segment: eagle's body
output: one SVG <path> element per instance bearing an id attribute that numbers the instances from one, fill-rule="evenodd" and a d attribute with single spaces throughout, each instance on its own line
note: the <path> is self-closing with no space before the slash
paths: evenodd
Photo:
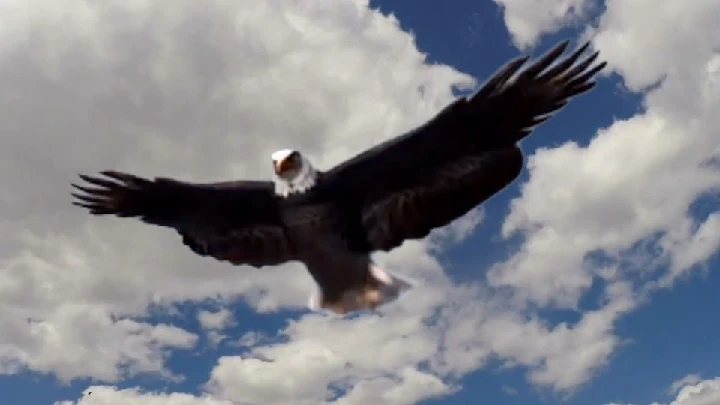
<path id="1" fill-rule="evenodd" d="M 316 295 L 311 296 L 310 307 L 317 308 L 325 306 L 322 301 L 327 302 L 327 306 L 337 305 L 333 312 L 347 312 L 365 307 L 372 306 L 370 302 L 364 302 L 373 299 L 370 295 L 375 288 L 380 288 L 381 284 L 376 282 L 370 269 L 373 264 L 359 232 L 338 233 L 339 228 L 350 230 L 353 225 L 349 223 L 358 217 L 352 214 L 350 207 L 339 204 L 329 194 L 318 193 L 309 198 L 290 199 L 282 209 L 282 222 L 293 225 L 288 227 L 287 237 L 295 246 L 297 253 L 297 259 L 305 265 L 318 286 L 324 286 L 321 299 Z M 317 226 L 304 226 L 303 222 L 312 217 L 324 218 Z M 344 291 L 352 294 L 342 295 Z M 380 295 L 374 298 L 379 301 Z"/>
<path id="2" fill-rule="evenodd" d="M 510 62 L 500 70 L 473 96 L 456 100 L 428 122 L 410 132 L 373 147 L 327 171 L 319 171 L 299 152 L 288 149 L 272 154 L 275 171 L 274 181 L 242 181 L 206 184 L 196 184 L 161 178 L 151 180 L 113 171 L 102 172 L 107 178 L 80 176 L 96 188 L 73 185 L 84 192 L 75 204 L 89 209 L 91 213 L 138 217 L 147 223 L 175 228 L 182 236 L 183 242 L 197 254 L 231 262 L 259 267 L 297 261 L 303 262 L 321 290 L 311 298 L 311 307 L 342 313 L 376 306 L 393 300 L 409 284 L 376 266 L 369 257 L 373 252 L 392 250 L 406 240 L 424 238 L 432 230 L 450 223 L 511 183 L 521 172 L 523 158 L 517 143 L 571 98 L 592 88 L 594 75 L 606 64 L 593 65 L 597 52 L 576 64 L 587 45 L 558 62 L 568 44 L 563 42 L 529 67 L 520 71 L 527 57 Z"/>

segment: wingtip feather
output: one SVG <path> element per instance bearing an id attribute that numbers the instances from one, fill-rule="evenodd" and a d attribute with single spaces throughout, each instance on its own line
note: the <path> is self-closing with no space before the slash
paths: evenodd
<path id="1" fill-rule="evenodd" d="M 607 61 L 598 61 L 601 52 L 595 51 L 587 55 L 592 43 L 588 41 L 583 42 L 580 46 L 569 54 L 565 54 L 571 41 L 567 38 L 554 46 L 526 68 L 521 70 L 513 77 L 504 77 L 504 81 L 498 84 L 493 93 L 486 91 L 479 95 L 483 97 L 493 97 L 497 94 L 508 96 L 507 100 L 515 100 L 508 115 L 520 117 L 521 128 L 530 129 L 547 120 L 550 116 L 563 107 L 574 97 L 590 90 L 596 86 L 595 75 L 607 66 Z M 516 142 L 528 135 L 528 131 L 519 131 L 512 129 L 516 135 L 513 141 Z M 507 121 L 512 122 L 518 121 L 514 118 Z M 505 74 L 508 70 L 501 70 Z"/>

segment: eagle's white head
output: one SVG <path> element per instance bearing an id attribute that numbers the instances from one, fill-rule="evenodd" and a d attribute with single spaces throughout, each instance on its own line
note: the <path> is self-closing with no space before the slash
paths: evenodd
<path id="1" fill-rule="evenodd" d="M 315 185 L 317 177 L 317 173 L 311 164 L 300 152 L 290 149 L 284 149 L 275 152 L 270 156 L 273 162 L 275 190 L 276 194 L 285 197 L 294 193 L 302 193 L 310 189 Z"/>

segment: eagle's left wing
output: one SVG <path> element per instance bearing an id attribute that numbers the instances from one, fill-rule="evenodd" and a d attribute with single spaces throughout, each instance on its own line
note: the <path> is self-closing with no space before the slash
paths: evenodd
<path id="1" fill-rule="evenodd" d="M 88 185 L 72 185 L 83 193 L 73 193 L 76 200 L 73 204 L 87 209 L 94 215 L 115 215 L 121 217 L 136 217 L 147 223 L 176 229 L 181 235 L 184 243 L 197 254 L 229 261 L 234 264 L 248 264 L 256 267 L 279 264 L 294 259 L 294 251 L 286 236 L 280 213 L 280 200 L 274 195 L 272 182 L 256 181 L 244 181 L 202 184 L 194 184 L 166 178 L 147 179 L 130 174 L 113 171 L 104 171 L 102 176 L 80 176 Z"/>
<path id="2" fill-rule="evenodd" d="M 356 208 L 367 237 L 367 250 L 389 250 L 400 245 L 405 240 L 425 237 L 432 229 L 446 225 L 502 189 L 517 177 L 522 167 L 522 155 L 516 143 L 527 136 L 540 123 L 567 104 L 570 99 L 595 87 L 594 76 L 605 66 L 604 62 L 593 65 L 597 52 L 578 62 L 588 43 L 565 58 L 560 58 L 569 43 L 565 40 L 527 68 L 521 69 L 529 57 L 523 57 L 510 62 L 493 75 L 475 95 L 458 99 L 422 126 L 404 135 L 397 137 L 368 150 L 325 173 L 325 181 L 347 205 Z"/>

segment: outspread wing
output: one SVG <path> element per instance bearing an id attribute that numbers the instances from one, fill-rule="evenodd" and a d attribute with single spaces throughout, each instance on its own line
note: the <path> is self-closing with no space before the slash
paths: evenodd
<path id="1" fill-rule="evenodd" d="M 115 171 L 104 171 L 101 176 L 79 175 L 88 185 L 72 185 L 82 193 L 72 193 L 76 200 L 72 203 L 85 208 L 95 215 L 115 215 L 121 217 L 137 217 L 146 223 L 174 228 L 182 235 L 183 243 L 199 255 L 213 257 L 219 260 L 226 260 L 234 264 L 248 264 L 256 267 L 279 264 L 293 259 L 293 251 L 286 238 L 280 215 L 280 203 L 273 193 L 272 182 L 246 181 L 204 184 L 194 184 L 166 178 L 147 179 Z"/>
<path id="2" fill-rule="evenodd" d="M 432 229 L 443 226 L 470 210 L 511 183 L 522 170 L 522 155 L 516 144 L 555 112 L 567 104 L 570 99 L 595 87 L 594 76 L 605 66 L 605 62 L 595 64 L 597 52 L 580 60 L 589 43 L 562 59 L 569 41 L 563 41 L 528 67 L 520 70 L 530 57 L 526 56 L 509 62 L 494 74 L 474 96 L 458 99 L 425 124 L 403 135 L 376 146 L 337 166 L 325 174 L 327 182 L 340 190 L 347 204 L 352 204 L 360 211 L 370 250 L 389 250 L 399 245 L 405 240 L 426 237 Z"/>

